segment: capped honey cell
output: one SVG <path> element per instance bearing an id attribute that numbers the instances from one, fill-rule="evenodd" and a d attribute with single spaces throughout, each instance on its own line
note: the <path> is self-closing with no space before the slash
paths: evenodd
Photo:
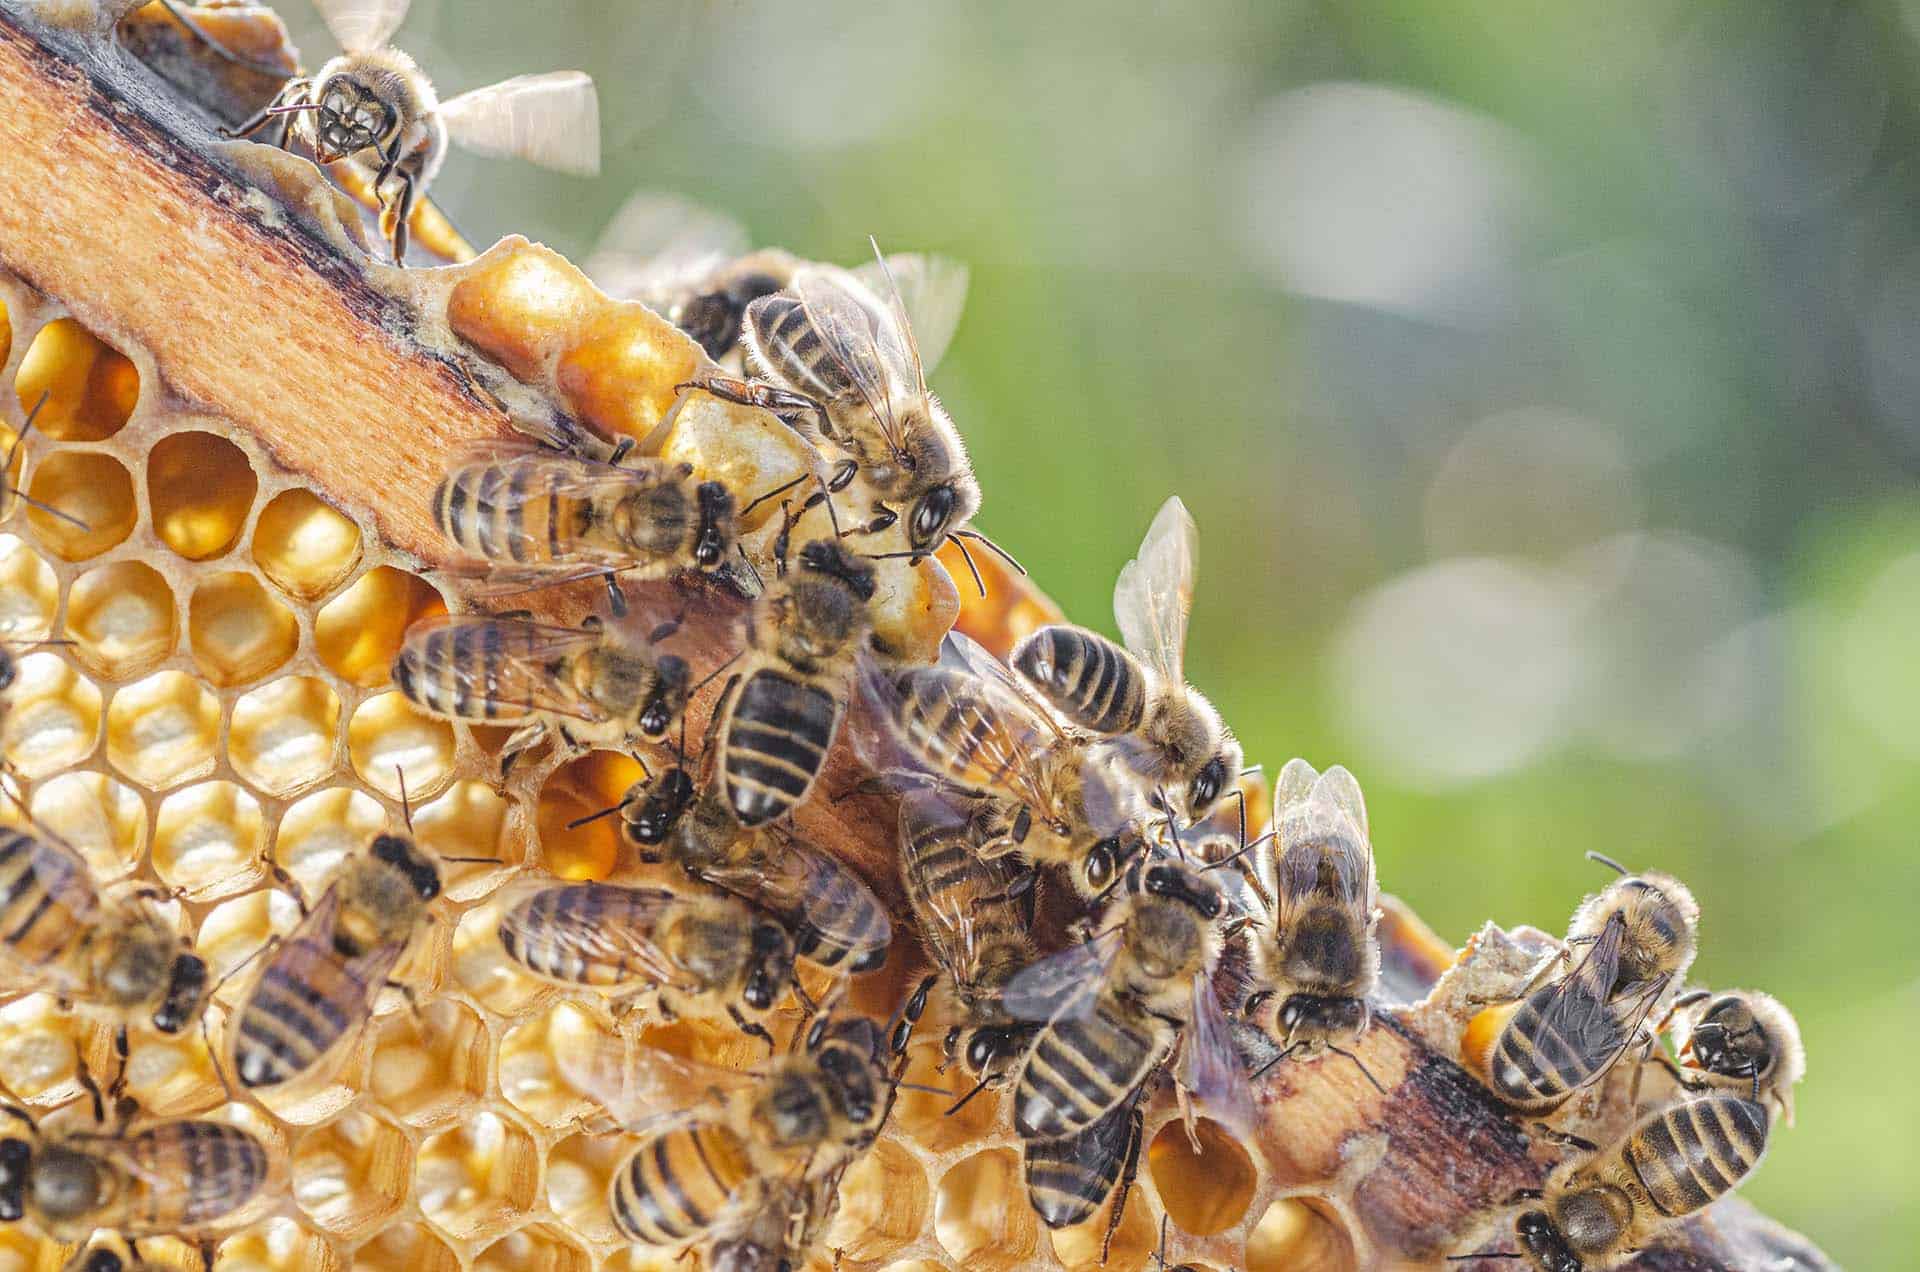
<path id="1" fill-rule="evenodd" d="M 178 630 L 174 595 L 165 577 L 144 562 L 125 560 L 88 570 L 74 582 L 67 601 L 66 634 L 74 643 L 75 658 L 97 674 L 120 681 L 139 676 L 172 654 L 177 642 Z"/>
<path id="2" fill-rule="evenodd" d="M 165 437 L 154 445 L 146 463 L 149 504 L 156 534 L 171 549 L 191 562 L 223 556 L 239 539 L 259 482 L 245 453 L 232 442 L 207 432 L 187 431 Z"/>
<path id="3" fill-rule="evenodd" d="M 60 318 L 44 326 L 33 339 L 17 372 L 15 389 L 23 411 L 32 409 L 44 394 L 47 401 L 35 421 L 36 430 L 57 441 L 101 441 L 114 435 L 125 425 L 137 402 L 140 390 L 139 375 L 130 360 L 69 318 Z"/>
<path id="4" fill-rule="evenodd" d="M 358 564 L 363 549 L 358 525 L 311 492 L 295 488 L 274 497 L 261 512 L 252 539 L 253 559 L 268 579 L 296 602 L 313 602 L 334 590 Z"/>

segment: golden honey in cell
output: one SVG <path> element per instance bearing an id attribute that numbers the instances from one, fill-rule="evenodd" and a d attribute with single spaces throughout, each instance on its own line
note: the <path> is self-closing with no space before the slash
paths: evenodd
<path id="1" fill-rule="evenodd" d="M 1670 1029 L 1680 1063 L 1675 1073 L 1682 1084 L 1694 1090 L 1716 1089 L 1745 1096 L 1768 1107 L 1793 1125 L 1793 1089 L 1805 1075 L 1805 1053 L 1797 1023 L 1787 1008 L 1772 996 L 1758 991 L 1740 990 L 1717 993 L 1701 989 L 1676 1000 Z"/>
<path id="2" fill-rule="evenodd" d="M 631 751 L 642 740 L 659 741 L 682 719 L 690 689 L 690 669 L 682 657 L 661 651 L 619 619 L 610 624 L 590 615 L 579 627 L 565 627 L 517 618 L 466 614 L 432 616 L 410 625 L 392 667 L 392 684 L 416 707 L 439 717 L 491 725 L 517 726 L 499 753 L 503 775 L 523 755 L 552 736 L 571 755 L 598 747 Z"/>
<path id="3" fill-rule="evenodd" d="M 1143 783 L 1148 796 L 1188 822 L 1202 821 L 1234 785 L 1243 764 L 1241 747 L 1210 701 L 1184 679 L 1184 652 L 1196 570 L 1197 529 L 1181 500 L 1169 497 L 1147 532 L 1137 556 L 1122 569 L 1115 587 L 1114 609 L 1125 647 L 1080 626 L 1056 623 L 1036 630 L 1013 649 L 1008 663 L 1074 726 L 1101 737 L 1122 768 Z"/>
<path id="4" fill-rule="evenodd" d="M 729 1019 L 744 1032 L 775 1046 L 762 1021 L 792 984 L 795 953 L 791 937 L 782 926 L 734 897 L 707 893 L 690 881 L 679 887 L 631 887 L 600 883 L 531 884 L 510 896 L 496 931 L 507 956 L 536 975 L 556 983 L 591 987 L 620 1002 L 646 996 L 669 1021 L 685 1014 Z"/>
<path id="5" fill-rule="evenodd" d="M 277 1088 L 298 1080 L 320 1080 L 371 1018 L 377 998 L 441 890 L 439 867 L 408 837 L 381 833 L 363 850 L 350 855 L 337 878 L 285 939 L 272 941 L 265 951 L 264 964 L 226 1026 L 230 1065 L 241 1084 L 250 1089 Z"/>
<path id="6" fill-rule="evenodd" d="M 128 1025 L 136 1021 L 148 1023 L 164 1034 L 178 1034 L 199 1020 L 209 992 L 208 968 L 182 935 L 155 907 L 156 891 L 119 895 L 103 894 L 78 852 L 57 837 L 0 825 L 0 970 L 10 991 L 44 991 L 106 1019 L 117 1028 L 117 1043 L 124 1058 Z"/>
<path id="7" fill-rule="evenodd" d="M 437 175 L 450 142 L 484 156 L 521 158 L 567 173 L 594 175 L 599 169 L 598 103 L 591 78 L 578 71 L 519 76 L 442 101 L 412 58 L 387 43 L 406 16 L 410 0 L 315 0 L 324 21 L 345 52 L 324 64 L 316 74 L 289 79 L 273 102 L 228 135 L 245 138 L 266 131 L 283 147 L 300 140 L 322 166 L 350 159 L 378 169 L 372 182 L 396 264 L 405 262 L 412 205 Z M 385 192 L 389 182 L 399 183 L 390 203 Z"/>

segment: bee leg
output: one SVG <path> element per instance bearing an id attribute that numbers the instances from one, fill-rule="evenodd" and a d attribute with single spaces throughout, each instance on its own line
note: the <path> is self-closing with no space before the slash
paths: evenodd
<path id="1" fill-rule="evenodd" d="M 629 612 L 625 594 L 621 589 L 615 572 L 609 571 L 603 575 L 610 612 L 616 618 L 624 617 Z"/>
<path id="2" fill-rule="evenodd" d="M 1132 1187 L 1137 1179 L 1144 1124 L 1141 1109 L 1136 1101 L 1130 1116 L 1129 1142 L 1125 1164 L 1119 1181 L 1102 1246 L 1101 1265 L 1105 1265 Z"/>
<path id="3" fill-rule="evenodd" d="M 95 1123 L 104 1125 L 106 1121 L 106 1106 L 102 1090 L 93 1076 L 84 1056 L 80 1054 L 76 1063 L 76 1079 L 92 1103 Z"/>
<path id="4" fill-rule="evenodd" d="M 311 908 L 307 895 L 302 885 L 276 861 L 269 858 L 264 861 L 268 870 L 277 885 L 289 894 L 295 901 L 303 918 L 310 914 Z"/>
<path id="5" fill-rule="evenodd" d="M 304 78 L 290 79 L 270 102 L 258 112 L 234 128 L 219 127 L 216 131 L 222 137 L 228 139 L 245 139 L 272 123 L 288 118 L 286 112 L 278 112 L 276 108 L 289 104 L 310 87 L 310 81 Z M 284 149 L 285 141 L 284 136 L 281 143 Z"/>
<path id="6" fill-rule="evenodd" d="M 820 434 L 831 435 L 831 423 L 825 406 L 811 398 L 762 381 L 726 375 L 710 375 L 699 380 L 686 382 L 676 386 L 676 391 L 691 388 L 701 389 L 723 400 L 767 410 L 783 423 L 805 435 L 808 431 L 799 426 L 798 421 L 808 415 L 817 416 Z"/>
<path id="7" fill-rule="evenodd" d="M 619 466 L 637 443 L 637 438 L 630 436 L 622 438 L 615 446 L 611 452 L 606 462 L 612 466 Z"/>
<path id="8" fill-rule="evenodd" d="M 203 1272 L 213 1272 L 215 1255 L 215 1241 L 210 1237 L 203 1236 L 196 1241 L 197 1246 L 203 1265 Z"/>
<path id="9" fill-rule="evenodd" d="M 426 1022 L 416 993 L 411 985 L 388 978 L 384 983 L 384 988 L 393 989 L 403 996 L 416 1023 L 424 1028 Z"/>
<path id="10" fill-rule="evenodd" d="M 880 511 L 863 529 L 863 533 L 872 534 L 881 532 L 895 524 L 898 519 L 898 512 L 880 501 L 876 501 L 874 506 Z"/>
<path id="11" fill-rule="evenodd" d="M 769 1032 L 760 1024 L 746 1020 L 735 1006 L 729 1005 L 728 1010 L 729 1016 L 746 1036 L 762 1040 L 767 1045 L 770 1060 L 777 1052 L 777 1045 Z"/>
<path id="12" fill-rule="evenodd" d="M 1550 1142 L 1582 1152 L 1593 1153 L 1598 1151 L 1598 1145 L 1582 1137 L 1559 1130 L 1541 1122 L 1535 1122 L 1532 1127 L 1536 1133 Z"/>
<path id="13" fill-rule="evenodd" d="M 827 489 L 831 492 L 837 493 L 845 488 L 851 483 L 859 468 L 858 462 L 850 458 L 839 461 L 827 482 Z"/>
<path id="14" fill-rule="evenodd" d="M 505 783 L 514 764 L 523 754 L 539 744 L 547 732 L 547 726 L 544 721 L 536 720 L 516 730 L 508 738 L 503 746 L 499 761 L 501 782 Z"/>

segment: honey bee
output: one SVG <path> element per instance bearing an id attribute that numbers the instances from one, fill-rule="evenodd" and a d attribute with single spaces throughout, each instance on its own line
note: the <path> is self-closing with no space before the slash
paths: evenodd
<path id="1" fill-rule="evenodd" d="M 599 746 L 630 750 L 641 741 L 662 739 L 682 717 L 691 688 L 688 663 L 676 654 L 660 653 L 621 624 L 608 625 L 591 615 L 577 628 L 542 624 L 512 616 L 436 615 L 410 625 L 391 671 L 393 685 L 416 707 L 436 717 L 518 727 L 501 748 L 500 767 L 503 778 L 522 755 L 553 734 L 573 753 Z"/>
<path id="2" fill-rule="evenodd" d="M 435 526 L 473 560 L 487 590 L 495 593 L 549 586 L 587 577 L 605 577 L 618 614 L 625 606 L 615 581 L 617 574 L 656 579 L 683 570 L 715 571 L 727 562 L 737 541 L 733 495 L 720 481 L 694 481 L 691 466 L 653 458 L 630 458 L 623 442 L 606 463 L 542 447 L 503 442 L 475 448 L 456 461 L 434 491 L 431 506 Z"/>
<path id="3" fill-rule="evenodd" d="M 980 1081 L 975 1091 L 1003 1080 L 1025 1051 L 1035 1031 L 1031 1024 L 1010 1019 L 998 1000 L 1007 982 L 1034 959 L 1030 934 L 1034 914 L 1029 875 L 1022 876 L 1000 860 L 983 860 L 973 852 L 974 828 L 966 817 L 934 792 L 916 791 L 903 796 L 898 813 L 901 876 L 928 957 L 947 979 L 962 1022 L 951 1027 L 943 1042 L 947 1064 L 959 1062 Z"/>
<path id="4" fill-rule="evenodd" d="M 1588 949 L 1565 975 L 1534 985 L 1498 1034 L 1489 1053 L 1488 1070 L 1494 1092 L 1511 1107 L 1529 1113 L 1549 1113 L 1576 1091 L 1599 1081 L 1628 1049 L 1654 1041 L 1645 1024 L 1692 964 L 1699 910 L 1690 892 L 1676 878 L 1655 872 L 1634 876 L 1609 859 L 1590 854 L 1623 876 L 1581 905 L 1571 925 L 1565 947 L 1533 979 L 1539 983 L 1580 944 Z"/>
<path id="5" fill-rule="evenodd" d="M 498 925 L 498 938 L 509 957 L 544 980 L 596 988 L 619 1000 L 650 994 L 668 1020 L 687 1013 L 708 1015 L 721 1010 L 744 1032 L 775 1046 L 762 1021 L 792 983 L 795 953 L 792 939 L 783 927 L 731 896 L 701 895 L 669 888 L 550 882 L 538 884 L 510 900 Z"/>
<path id="6" fill-rule="evenodd" d="M 751 1215 L 774 1207 L 779 1181 L 802 1184 L 835 1175 L 874 1142 L 891 1111 L 908 1041 L 927 997 L 923 984 L 892 1024 L 826 1010 L 815 1016 L 797 1052 L 771 1060 L 758 1070 L 741 1072 L 704 1065 L 640 1045 L 633 1055 L 618 1041 L 558 1058 L 563 1072 L 576 1088 L 592 1094 L 622 1128 L 644 1140 L 615 1170 L 609 1189 L 609 1207 L 615 1227 L 629 1240 L 656 1248 L 687 1248 L 718 1233 L 743 1258 L 740 1224 L 752 1225 Z"/>
<path id="7" fill-rule="evenodd" d="M 0 967 L 8 971 L 9 987 L 47 992 L 68 1004 L 79 1003 L 116 1023 L 116 1048 L 123 1061 L 127 1054 L 130 1021 L 143 1018 L 164 1034 L 179 1034 L 200 1017 L 209 994 L 208 966 L 152 904 L 166 895 L 151 889 L 116 898 L 102 894 L 80 854 L 62 840 L 0 825 Z"/>
<path id="8" fill-rule="evenodd" d="M 249 1204 L 260 1191 L 269 1169 L 268 1151 L 253 1135 L 235 1125 L 213 1120 L 165 1120 L 129 1134 L 125 1127 L 79 1132 L 39 1130 L 25 1110 L 5 1105 L 3 1111 L 24 1123 L 32 1135 L 0 1138 L 0 1222 L 28 1220 L 49 1239 L 62 1242 L 86 1242 L 100 1229 L 111 1229 L 130 1239 L 163 1235 L 200 1238 Z"/>
<path id="9" fill-rule="evenodd" d="M 1191 822 L 1203 820 L 1237 780 L 1244 760 L 1240 746 L 1209 700 L 1184 680 L 1184 650 L 1194 585 L 1198 531 L 1181 501 L 1173 496 L 1162 506 L 1143 540 L 1138 556 L 1123 567 L 1115 587 L 1114 610 L 1126 647 L 1079 626 L 1055 623 L 1036 630 L 1013 649 L 1009 662 L 1071 724 L 1101 737 L 1126 769 L 1138 775 L 1157 802 L 1172 802 L 1171 811 Z"/>
<path id="10" fill-rule="evenodd" d="M 1515 1218 L 1515 1230 L 1522 1253 L 1468 1256 L 1525 1259 L 1542 1272 L 1594 1272 L 1616 1266 L 1644 1247 L 1667 1225 L 1699 1210 L 1735 1188 L 1760 1165 L 1767 1145 L 1768 1115 L 1761 1105 L 1734 1095 L 1718 1093 L 1677 1101 L 1640 1120 L 1623 1139 L 1602 1152 L 1590 1143 L 1568 1138 L 1589 1155 L 1557 1168 L 1544 1190 L 1517 1193 L 1513 1200 L 1540 1202 Z"/>
<path id="11" fill-rule="evenodd" d="M 715 1272 L 799 1272 L 837 1207 L 839 1185 L 845 1165 L 820 1179 L 762 1181 L 766 1199 L 756 1206 L 737 1208 L 714 1223 L 705 1265 Z"/>
<path id="12" fill-rule="evenodd" d="M 325 893 L 284 940 L 276 937 L 264 947 L 265 964 L 240 1003 L 229 1026 L 230 1061 L 242 1084 L 251 1090 L 274 1087 L 324 1074 L 371 1018 L 377 997 L 441 891 L 438 865 L 408 837 L 385 833 L 374 836 L 366 850 L 351 855 Z"/>
<path id="13" fill-rule="evenodd" d="M 1680 996 L 1673 1004 L 1672 1031 L 1680 1064 L 1673 1071 L 1683 1086 L 1695 1091 L 1719 1089 L 1748 1094 L 1753 1101 L 1769 1106 L 1793 1126 L 1793 1088 L 1805 1075 L 1805 1053 L 1797 1023 L 1784 1005 L 1768 994 L 1743 990 L 1718 993 L 1702 990 Z"/>
<path id="14" fill-rule="evenodd" d="M 728 809 L 743 828 L 756 829 L 788 814 L 808 797 L 840 729 L 856 659 L 870 625 L 869 605 L 875 590 L 874 570 L 829 538 L 807 542 L 798 553 L 798 569 L 776 580 L 757 600 L 747 616 L 746 669 L 733 674 L 717 710 L 711 743 Z"/>
<path id="15" fill-rule="evenodd" d="M 115 1249 L 103 1247 L 95 1247 L 79 1253 L 66 1266 L 63 1272 L 169 1272 L 164 1266 L 140 1258 L 130 1250 L 125 1253 Z"/>
<path id="16" fill-rule="evenodd" d="M 1353 776 L 1340 765 L 1318 774 L 1304 759 L 1289 761 L 1276 781 L 1273 797 L 1274 845 L 1263 864 L 1271 875 L 1271 940 L 1255 940 L 1255 967 L 1262 987 L 1246 1000 L 1245 1015 L 1262 1023 L 1282 1046 L 1281 1058 L 1340 1050 L 1359 1038 L 1370 1022 L 1367 1000 L 1378 980 L 1378 888 L 1363 795 Z"/>
<path id="17" fill-rule="evenodd" d="M 1024 1171 L 1030 1204 L 1045 1225 L 1057 1229 L 1085 1222 L 1111 1197 L 1117 1196 L 1103 1243 L 1101 1261 L 1104 1265 L 1125 1204 L 1125 1195 L 1137 1177 L 1144 1121 L 1137 1092 L 1080 1133 L 1058 1139 L 1026 1140 L 1023 1145 Z"/>
<path id="18" fill-rule="evenodd" d="M 411 0 L 316 0 L 316 8 L 345 52 L 327 62 L 316 75 L 290 78 L 270 105 L 225 135 L 242 139 L 278 123 L 281 146 L 298 137 L 322 165 L 372 154 L 379 166 L 372 186 L 382 201 L 383 230 L 390 236 L 395 264 L 404 264 L 412 204 L 438 174 L 450 141 L 480 155 L 525 159 L 573 175 L 592 176 L 599 171 L 598 99 L 591 78 L 577 71 L 519 76 L 442 101 L 413 59 L 387 43 L 405 17 Z M 391 203 L 383 192 L 390 179 L 400 183 Z"/>

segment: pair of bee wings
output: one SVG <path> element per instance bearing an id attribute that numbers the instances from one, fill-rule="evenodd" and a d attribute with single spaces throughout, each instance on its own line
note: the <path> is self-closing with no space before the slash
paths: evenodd
<path id="1" fill-rule="evenodd" d="M 1541 1024 L 1555 1036 L 1564 1039 L 1577 1054 L 1590 1055 L 1605 1048 L 1611 1052 L 1605 1065 L 1600 1066 L 1584 1086 L 1599 1081 L 1628 1049 L 1670 980 L 1664 977 L 1648 982 L 1616 986 L 1626 931 L 1625 920 L 1617 913 L 1612 915 L 1586 953 L 1567 975 L 1556 981 L 1540 1008 Z M 1622 999 L 1632 1004 L 1624 1015 L 1612 1009 Z"/>
<path id="2" fill-rule="evenodd" d="M 53 835 L 20 831 L 31 839 L 26 870 L 49 899 L 72 915 L 77 923 L 90 927 L 99 924 L 107 906 L 86 863 L 77 850 Z M 8 964 L 11 975 L 24 978 L 33 989 L 64 995 L 76 994 L 88 987 L 78 970 L 58 963 L 30 966 L 15 962 L 9 944 L 0 941 L 0 963 Z"/>
<path id="3" fill-rule="evenodd" d="M 421 619 L 408 627 L 402 645 L 403 656 L 410 655 L 430 674 L 446 674 L 477 701 L 491 704 L 498 715 L 508 716 L 515 708 L 527 715 L 539 713 L 595 724 L 607 722 L 607 713 L 549 670 L 553 662 L 585 652 L 606 639 L 601 632 L 477 614 L 443 614 Z M 448 668 L 430 659 L 429 640 L 442 632 L 461 634 L 488 647 L 488 655 L 459 658 Z"/>
<path id="4" fill-rule="evenodd" d="M 922 938 L 928 942 L 936 960 L 956 983 L 970 982 L 979 957 L 978 928 L 981 913 L 990 905 L 1019 906 L 1012 898 L 989 903 L 987 898 L 972 895 L 956 896 L 951 889 L 926 888 L 920 928 Z M 910 791 L 900 799 L 899 820 L 903 868 L 913 870 L 919 867 L 907 864 L 908 844 L 919 831 L 938 826 L 949 832 L 962 832 L 969 822 L 965 814 L 933 791 Z M 1013 887 L 1019 873 L 1001 857 L 977 860 L 975 864 L 1004 898 Z M 909 885 L 910 897 L 917 891 Z"/>
<path id="5" fill-rule="evenodd" d="M 334 940 L 340 915 L 340 899 L 338 885 L 330 885 L 320 899 L 292 930 L 278 949 L 269 956 L 269 963 L 288 957 L 299 948 L 310 947 L 330 962 L 336 959 Z M 369 1008 L 384 987 L 391 972 L 406 951 L 407 941 L 398 941 L 374 947 L 356 958 L 342 960 L 351 977 L 362 984 Z M 341 1047 L 351 1040 L 353 1033 L 349 1030 L 334 1044 Z"/>
<path id="6" fill-rule="evenodd" d="M 1123 566 L 1115 582 L 1114 614 L 1126 648 L 1155 671 L 1171 687 L 1184 683 L 1184 653 L 1197 569 L 1197 525 L 1177 495 L 1166 499 L 1143 539 L 1137 556 Z"/>
<path id="7" fill-rule="evenodd" d="M 885 908 L 862 877 L 835 858 L 779 830 L 761 830 L 764 841 L 775 845 L 770 853 L 755 853 L 751 861 L 732 865 L 722 864 L 700 867 L 699 878 L 755 904 L 784 921 L 797 938 L 808 932 L 817 938 L 815 945 L 845 947 L 854 962 L 884 949 L 891 943 L 892 933 Z M 861 904 L 845 904 L 850 892 L 864 897 Z"/>
<path id="8" fill-rule="evenodd" d="M 765 1079 L 762 1069 L 735 1070 L 701 1062 L 618 1036 L 597 1035 L 592 1044 L 564 1047 L 554 1053 L 557 1070 L 569 1086 L 598 1103 L 623 1131 L 649 1136 L 722 1115 L 733 1096 L 756 1088 Z"/>
<path id="9" fill-rule="evenodd" d="M 211 1123 L 225 1131 L 237 1129 L 230 1123 L 205 1118 L 197 1119 L 172 1119 L 154 1122 L 125 1134 L 89 1131 L 62 1137 L 62 1142 L 91 1158 L 108 1164 L 112 1170 L 150 1189 L 157 1198 L 179 1197 L 188 1211 L 209 1206 L 218 1201 L 232 1201 L 234 1210 L 248 1199 L 244 1197 L 229 1198 L 206 1195 L 193 1185 L 206 1183 L 185 1178 L 180 1172 L 155 1164 L 168 1161 L 172 1155 L 147 1151 L 145 1145 L 155 1138 L 182 1134 L 187 1127 Z M 228 1163 L 229 1169 L 237 1171 L 245 1168 L 243 1163 Z"/>
<path id="10" fill-rule="evenodd" d="M 464 148 L 489 157 L 519 158 L 575 175 L 596 175 L 600 165 L 600 135 L 597 96 L 591 78 L 578 70 L 519 76 L 463 94 L 441 103 L 436 112 L 453 140 Z M 411 0 L 316 0 L 316 6 L 334 39 L 349 53 L 366 54 L 387 45 L 407 14 Z"/>
<path id="11" fill-rule="evenodd" d="M 1377 886 L 1363 797 L 1358 783 L 1344 767 L 1335 766 L 1320 775 L 1305 761 L 1297 758 L 1288 762 L 1276 782 L 1273 800 L 1275 840 L 1271 851 L 1279 924 L 1287 923 L 1289 899 L 1308 896 L 1328 875 L 1342 900 L 1371 909 L 1375 903 Z"/>
<path id="12" fill-rule="evenodd" d="M 656 939 L 660 921 L 679 904 L 679 895 L 667 888 L 621 886 L 597 882 L 563 883 L 541 878 L 509 886 L 497 930 L 503 942 L 511 941 L 521 948 L 558 948 L 590 964 L 632 965 L 656 984 L 670 985 L 686 981 L 685 971 L 672 960 Z M 556 892 L 590 895 L 594 892 L 621 894 L 617 923 L 569 909 L 536 914 L 531 904 L 537 897 Z"/>

